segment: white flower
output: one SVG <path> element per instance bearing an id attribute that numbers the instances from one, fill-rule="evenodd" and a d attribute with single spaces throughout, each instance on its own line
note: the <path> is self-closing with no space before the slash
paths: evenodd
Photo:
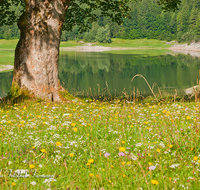
<path id="1" fill-rule="evenodd" d="M 56 127 L 52 125 L 46 130 L 56 130 Z"/>
<path id="2" fill-rule="evenodd" d="M 160 142 L 160 144 L 158 144 L 164 148 L 165 146 L 163 142 Z"/>
<path id="3" fill-rule="evenodd" d="M 179 166 L 179 164 L 174 164 L 169 167 L 171 168 L 175 168 Z"/>
<path id="4" fill-rule="evenodd" d="M 52 181 L 58 181 L 52 178 L 48 178 L 50 179 L 46 179 L 45 178 L 44 183 L 50 183 Z"/>
<path id="5" fill-rule="evenodd" d="M 138 143 L 137 142 L 136 147 L 138 147 L 142 146 L 142 143 Z"/>
<path id="6" fill-rule="evenodd" d="M 131 152 L 129 156 L 131 160 L 132 159 L 133 160 L 137 160 L 137 157 Z"/>
<path id="7" fill-rule="evenodd" d="M 40 163 L 39 167 L 42 168 L 43 167 Z"/>
<path id="8" fill-rule="evenodd" d="M 12 164 L 12 161 L 10 161 L 9 160 L 8 165 Z"/>
<path id="9" fill-rule="evenodd" d="M 59 134 L 55 134 L 54 133 L 53 138 L 59 138 L 61 136 Z"/>
<path id="10" fill-rule="evenodd" d="M 33 180 L 30 184 L 34 186 L 35 184 L 36 186 L 36 182 L 34 181 Z"/>

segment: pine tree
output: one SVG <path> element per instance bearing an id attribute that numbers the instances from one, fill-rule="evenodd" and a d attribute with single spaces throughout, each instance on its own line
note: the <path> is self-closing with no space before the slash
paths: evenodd
<path id="1" fill-rule="evenodd" d="M 198 16 L 198 9 L 194 6 L 191 11 L 191 15 L 189 20 L 190 24 L 189 27 L 190 25 L 190 30 L 193 30 L 196 26 L 196 20 Z"/>

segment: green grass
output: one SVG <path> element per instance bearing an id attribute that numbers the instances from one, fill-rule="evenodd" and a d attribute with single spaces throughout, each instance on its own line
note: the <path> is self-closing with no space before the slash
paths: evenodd
<path id="1" fill-rule="evenodd" d="M 9 40 L 1 39 L 0 42 L 0 49 L 10 49 L 14 50 L 15 49 L 18 42 L 18 39 L 13 40 Z"/>
<path id="2" fill-rule="evenodd" d="M 172 46 L 168 44 L 167 44 L 163 41 L 152 39 L 137 39 L 133 40 L 119 39 L 112 39 L 112 43 L 102 44 L 104 43 L 96 43 L 92 45 L 96 45 L 108 47 L 116 47 L 133 48 L 144 48 L 142 49 L 149 48 L 162 48 L 166 49 Z"/>
<path id="3" fill-rule="evenodd" d="M 171 47 L 171 45 L 167 44 L 163 41 L 151 39 L 138 39 L 134 40 L 118 39 L 113 38 L 112 41 L 112 43 L 105 44 L 101 43 L 96 43 L 92 45 L 97 45 L 109 47 L 119 47 L 136 48 L 163 48 L 165 49 Z M 0 49 L 15 49 L 16 45 L 17 45 L 18 39 L 14 40 L 0 40 Z M 71 47 L 83 45 L 81 43 L 73 41 L 68 41 L 66 42 L 61 42 L 60 47 Z"/>
<path id="4" fill-rule="evenodd" d="M 199 129 L 197 126 L 197 118 L 200 105 L 193 103 L 184 103 L 186 102 L 174 103 L 156 104 L 150 105 L 149 103 L 141 104 L 125 103 L 116 100 L 114 103 L 104 103 L 72 99 L 72 101 L 59 103 L 50 103 L 31 101 L 27 101 L 14 106 L 2 105 L 0 108 L 0 132 L 1 172 L 0 185 L 1 189 L 88 189 L 140 189 L 182 189 L 183 186 L 189 189 L 198 189 L 200 185 L 199 178 L 200 150 Z M 19 169 L 26 169 L 30 177 L 24 178 L 14 178 L 17 174 L 13 172 Z M 42 177 L 34 177 L 43 175 L 48 176 L 52 175 L 53 179 Z M 9 176 L 9 169 L 11 169 L 13 176 Z"/>
<path id="5" fill-rule="evenodd" d="M 14 51 L 12 50 L 1 50 L 0 53 L 0 65 L 14 65 Z"/>
<path id="6" fill-rule="evenodd" d="M 66 42 L 62 42 L 60 43 L 60 47 L 72 47 L 84 45 L 78 42 L 72 41 L 68 41 Z"/>

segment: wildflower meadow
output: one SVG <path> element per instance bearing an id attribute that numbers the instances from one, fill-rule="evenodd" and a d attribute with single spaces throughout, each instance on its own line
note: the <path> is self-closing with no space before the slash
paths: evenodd
<path id="1" fill-rule="evenodd" d="M 70 101 L 59 103 L 54 103 L 31 101 L 26 101 L 22 103 L 11 105 L 1 105 L 0 110 L 0 184 L 1 189 L 81 189 L 101 190 L 114 189 L 200 189 L 200 151 L 199 128 L 199 103 L 189 102 L 139 103 L 124 101 L 103 102 L 88 100 L 82 100 L 74 98 Z"/>

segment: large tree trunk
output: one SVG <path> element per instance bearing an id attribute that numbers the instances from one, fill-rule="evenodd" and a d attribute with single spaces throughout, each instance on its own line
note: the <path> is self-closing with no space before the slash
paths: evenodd
<path id="1" fill-rule="evenodd" d="M 65 14 L 71 0 L 25 0 L 26 4 L 26 10 L 21 17 L 18 23 L 18 26 L 21 31 L 21 36 L 15 51 L 15 59 L 13 77 L 13 82 L 17 83 L 21 88 L 25 88 L 31 91 L 38 97 L 45 99 L 49 99 L 53 101 L 60 101 L 59 94 L 58 92 L 62 89 L 58 77 L 58 70 L 59 48 L 63 22 L 64 22 Z"/>

